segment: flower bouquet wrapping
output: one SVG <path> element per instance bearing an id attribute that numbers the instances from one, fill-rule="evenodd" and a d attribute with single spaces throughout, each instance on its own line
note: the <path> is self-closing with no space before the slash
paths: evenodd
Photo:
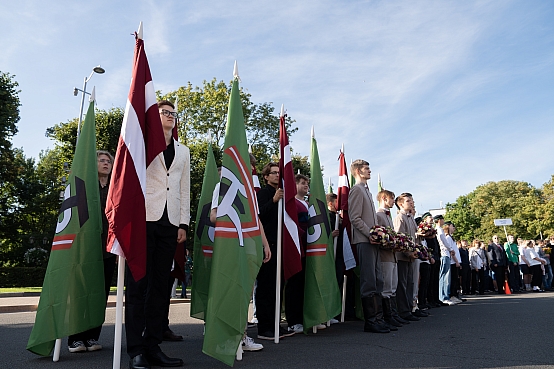
<path id="1" fill-rule="evenodd" d="M 418 226 L 416 234 L 425 238 L 430 238 L 435 236 L 437 232 L 436 231 L 433 227 L 433 226 L 428 224 L 425 222 L 421 222 Z"/>
<path id="2" fill-rule="evenodd" d="M 390 249 L 394 248 L 395 242 L 394 243 L 395 237 L 395 233 L 392 229 L 388 227 L 380 226 L 377 225 L 372 227 L 370 231 L 370 235 L 369 239 L 371 244 L 377 245 L 381 248 L 386 249 Z"/>

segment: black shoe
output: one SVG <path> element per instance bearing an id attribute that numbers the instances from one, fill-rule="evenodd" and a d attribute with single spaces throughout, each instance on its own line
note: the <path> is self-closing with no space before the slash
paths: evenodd
<path id="1" fill-rule="evenodd" d="M 294 330 L 290 330 L 290 331 L 281 327 L 279 327 L 279 337 L 282 338 L 286 337 L 290 337 L 296 334 Z"/>
<path id="2" fill-rule="evenodd" d="M 390 333 L 390 329 L 388 329 L 385 325 L 375 324 L 370 324 L 366 323 L 365 325 L 364 323 L 364 332 L 381 333 Z"/>
<path id="3" fill-rule="evenodd" d="M 177 335 L 170 329 L 169 329 L 163 333 L 163 341 L 181 341 L 183 340 L 183 336 L 179 335 Z"/>
<path id="4" fill-rule="evenodd" d="M 419 309 L 416 309 L 412 314 L 413 316 L 421 318 L 422 317 L 428 317 L 429 315 L 428 313 L 424 312 Z"/>
<path id="5" fill-rule="evenodd" d="M 411 323 L 409 321 L 404 319 L 399 316 L 393 316 L 393 319 L 401 324 L 406 325 Z"/>
<path id="6" fill-rule="evenodd" d="M 390 323 L 386 322 L 385 322 L 384 326 L 388 329 L 390 330 L 388 331 L 398 331 L 398 330 L 397 326 L 394 325 Z"/>
<path id="7" fill-rule="evenodd" d="M 161 351 L 156 351 L 158 352 L 147 354 L 146 357 L 148 361 L 151 365 L 166 367 L 178 367 L 183 366 L 183 360 L 179 358 L 171 358 L 166 355 Z"/>
<path id="8" fill-rule="evenodd" d="M 418 321 L 421 319 L 411 314 L 403 317 L 401 318 L 408 321 Z"/>
<path id="9" fill-rule="evenodd" d="M 401 327 L 404 325 L 398 321 L 393 317 L 392 316 L 389 320 L 385 320 L 385 321 L 389 326 L 389 330 L 391 326 L 396 327 Z M 392 328 L 391 330 L 393 330 Z"/>
<path id="10" fill-rule="evenodd" d="M 151 367 L 149 363 L 144 356 L 145 355 L 140 354 L 130 359 L 129 364 L 129 369 L 150 369 Z"/>

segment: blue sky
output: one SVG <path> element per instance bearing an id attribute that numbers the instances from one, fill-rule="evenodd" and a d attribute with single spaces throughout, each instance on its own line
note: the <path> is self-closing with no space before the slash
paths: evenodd
<path id="1" fill-rule="evenodd" d="M 94 1 L 18 1 L 16 7 L 4 0 L 0 20 L 0 71 L 15 74 L 21 90 L 21 120 L 13 144 L 36 158 L 40 151 L 54 146 L 43 134 L 47 128 L 78 116 L 80 97 L 73 97 L 73 87 L 80 87 L 94 66 L 101 64 L 107 73 L 93 76 L 88 87 L 96 86 L 98 108 L 124 107 L 129 87 L 134 40 L 131 34 L 143 20 L 145 45 L 156 89 L 168 92 L 188 83 L 199 85 L 206 79 L 231 80 L 234 59 L 238 61 L 241 85 L 251 93 L 254 103 L 271 102 L 278 108 L 283 103 L 300 130 L 290 138 L 295 152 L 310 155 L 310 126 L 314 125 L 322 164 L 336 187 L 340 145 L 344 143 L 347 160 L 361 158 L 369 160 L 374 175 L 369 185 L 375 194 L 377 173 L 381 174 L 385 187 L 397 193 L 412 192 L 419 211 L 439 207 L 440 201 L 451 202 L 486 182 L 507 179 L 527 181 L 539 188 L 554 172 L 553 140 L 554 128 L 554 1 L 359 1 L 138 1 L 134 2 Z"/>

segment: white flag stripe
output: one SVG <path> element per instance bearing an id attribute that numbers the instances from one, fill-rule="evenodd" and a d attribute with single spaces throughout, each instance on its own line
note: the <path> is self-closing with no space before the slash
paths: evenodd
<path id="1" fill-rule="evenodd" d="M 150 107 L 156 104 L 157 104 L 157 100 L 154 87 L 152 81 L 150 81 L 146 83 L 145 88 L 145 113 L 147 112 Z"/>
<path id="2" fill-rule="evenodd" d="M 116 237 L 113 243 L 110 252 L 111 253 L 119 256 L 123 256 L 121 257 L 125 258 L 124 252 L 120 246 L 119 242 Z"/>
<path id="3" fill-rule="evenodd" d="M 74 243 L 73 242 L 73 240 L 61 240 L 59 241 L 55 241 L 51 244 L 53 245 L 68 244 Z"/>
<path id="4" fill-rule="evenodd" d="M 290 145 L 287 144 L 284 149 L 283 155 L 284 157 L 284 167 L 286 167 L 291 161 L 291 154 Z"/>
<path id="5" fill-rule="evenodd" d="M 285 226 L 295 244 L 296 247 L 299 254 L 301 254 L 299 240 L 298 230 L 297 225 L 292 219 L 289 214 L 285 211 L 284 214 L 284 220 Z"/>
<path id="6" fill-rule="evenodd" d="M 306 250 L 306 253 L 323 252 L 326 252 L 326 248 L 313 248 L 315 249 L 310 249 Z"/>
<path id="7" fill-rule="evenodd" d="M 341 175 L 340 177 L 339 175 L 338 186 L 339 187 L 348 187 L 348 179 L 346 175 Z"/>
<path id="8" fill-rule="evenodd" d="M 127 102 L 124 118 L 121 131 L 121 135 L 129 153 L 133 160 L 135 170 L 144 196 L 146 197 L 145 191 L 146 189 L 146 169 L 144 165 L 137 165 L 137 163 L 146 163 L 146 158 L 145 145 L 141 127 L 135 111 L 129 100 Z"/>

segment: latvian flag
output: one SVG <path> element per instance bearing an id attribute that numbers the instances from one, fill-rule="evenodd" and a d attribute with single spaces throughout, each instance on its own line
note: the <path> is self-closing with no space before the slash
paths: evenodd
<path id="1" fill-rule="evenodd" d="M 339 156 L 339 176 L 337 200 L 338 206 L 337 211 L 340 211 L 342 216 L 342 223 L 344 228 L 343 241 L 343 245 L 338 245 L 339 247 L 343 246 L 343 254 L 345 266 L 345 270 L 353 269 L 356 265 L 356 251 L 350 242 L 350 234 L 351 226 L 348 213 L 348 202 L 349 188 L 348 173 L 345 158 L 342 149 Z"/>
<path id="2" fill-rule="evenodd" d="M 146 179 L 146 169 L 155 157 L 166 148 L 165 140 L 157 105 L 155 92 L 142 38 L 142 22 L 136 37 L 132 79 L 124 116 L 107 200 L 106 213 L 109 223 L 107 251 L 125 257 L 134 279 L 138 281 L 146 275 L 146 210 L 145 201 Z"/>
<path id="3" fill-rule="evenodd" d="M 291 158 L 290 148 L 287 134 L 285 126 L 285 115 L 282 110 L 280 118 L 280 160 L 279 164 L 280 172 L 280 179 L 284 193 L 283 199 L 284 203 L 282 247 L 284 276 L 285 280 L 302 270 L 301 255 L 301 249 L 298 228 L 298 219 L 295 196 L 296 196 L 296 183 Z"/>

